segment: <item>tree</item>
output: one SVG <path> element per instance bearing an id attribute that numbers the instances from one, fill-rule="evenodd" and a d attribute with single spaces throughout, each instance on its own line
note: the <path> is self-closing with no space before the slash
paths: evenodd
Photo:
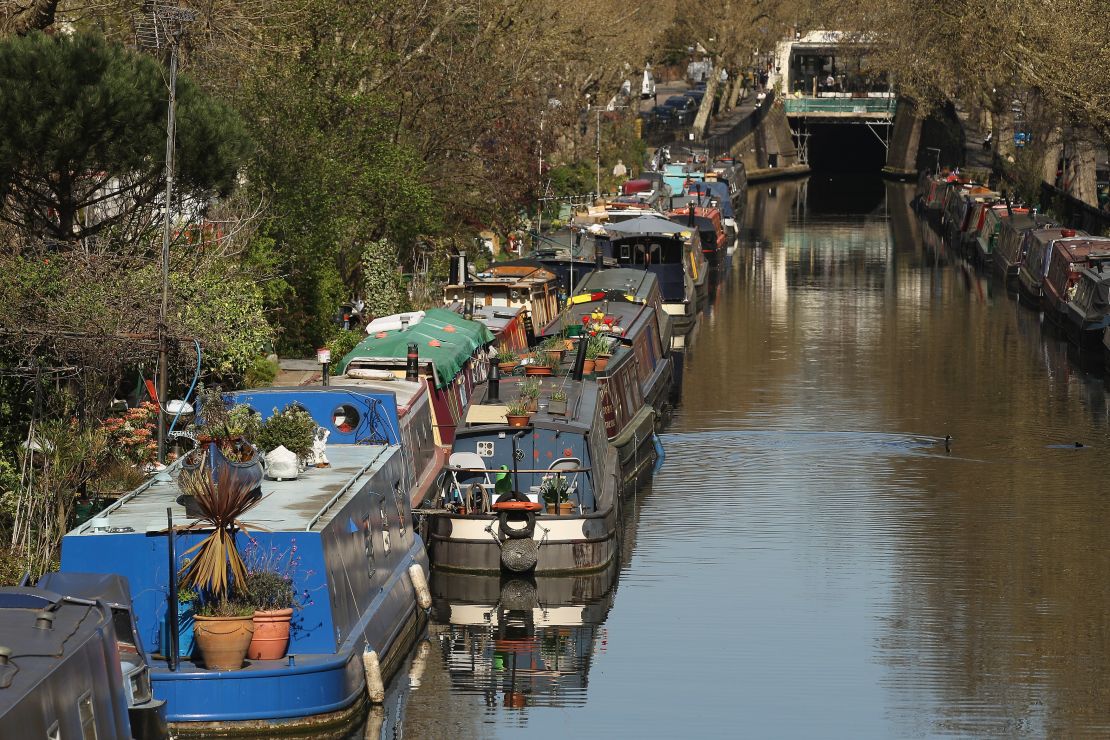
<path id="1" fill-rule="evenodd" d="M 15 226 L 24 238 L 41 238 L 69 242 L 109 233 L 119 242 L 145 232 L 154 214 L 154 204 L 164 191 L 165 133 L 167 90 L 159 63 L 91 34 L 49 36 L 36 32 L 0 41 L 0 219 Z M 187 77 L 178 77 L 178 188 L 183 199 L 202 203 L 230 192 L 249 145 L 242 123 L 230 109 L 198 90 Z"/>

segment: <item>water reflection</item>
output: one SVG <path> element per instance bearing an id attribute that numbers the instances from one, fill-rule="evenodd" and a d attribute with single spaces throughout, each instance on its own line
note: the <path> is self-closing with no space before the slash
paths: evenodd
<path id="1" fill-rule="evenodd" d="M 1110 504 L 1099 463 L 1107 432 L 1106 388 L 1031 312 L 953 255 L 909 212 L 910 189 L 879 180 L 778 183 L 751 190 L 744 222 L 745 240 L 687 359 L 682 403 L 666 436 L 667 463 L 633 508 L 619 582 L 550 595 L 541 583 L 514 602 L 498 582 L 440 582 L 426 667 L 390 737 L 623 737 L 752 736 L 756 737 L 1103 736 L 1110 734 L 1110 558 L 1106 535 Z"/>

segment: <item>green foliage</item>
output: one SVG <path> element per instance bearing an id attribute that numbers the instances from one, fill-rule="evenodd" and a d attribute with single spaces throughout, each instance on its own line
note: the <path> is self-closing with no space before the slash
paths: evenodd
<path id="1" fill-rule="evenodd" d="M 166 92 L 164 71 L 156 61 L 89 33 L 47 35 L 38 32 L 0 40 L 0 218 L 19 227 L 25 234 L 72 240 L 126 224 L 134 209 L 148 205 L 162 193 L 165 144 Z M 200 92 L 185 75 L 178 79 L 177 165 L 180 193 L 202 200 L 230 192 L 249 146 L 244 126 L 230 109 Z M 117 203 L 126 204 L 116 214 L 98 213 L 95 219 L 82 218 L 83 210 L 102 196 L 102 186 L 120 187 Z"/>
<path id="2" fill-rule="evenodd" d="M 265 453 L 282 446 L 301 457 L 307 457 L 312 451 L 312 444 L 317 426 L 311 415 L 299 405 L 291 404 L 279 412 L 276 408 L 273 414 L 262 424 L 255 441 Z"/>
<path id="3" fill-rule="evenodd" d="M 341 330 L 327 342 L 327 347 L 331 352 L 331 361 L 330 366 L 333 368 L 363 340 L 367 336 L 362 331 L 356 330 Z"/>
<path id="4" fill-rule="evenodd" d="M 248 599 L 239 597 L 202 600 L 194 611 L 198 616 L 227 618 L 252 616 L 255 610 L 254 606 Z"/>
<path id="5" fill-rule="evenodd" d="M 392 244 L 385 238 L 366 243 L 362 256 L 362 267 L 364 279 L 363 288 L 366 304 L 365 310 L 373 317 L 384 316 L 405 311 L 409 308 L 408 297 L 401 279 L 401 275 L 397 268 L 398 262 L 396 251 Z"/>
<path id="6" fill-rule="evenodd" d="M 529 414 L 528 407 L 528 400 L 522 397 L 507 404 L 507 414 L 514 416 L 524 416 Z"/>
<path id="7" fill-rule="evenodd" d="M 550 504 L 565 503 L 569 497 L 569 481 L 564 477 L 559 475 L 546 478 L 540 483 L 540 490 L 545 503 Z"/>
<path id="8" fill-rule="evenodd" d="M 264 387 L 272 385 L 280 369 L 278 363 L 269 357 L 265 356 L 259 356 L 246 368 L 243 378 L 245 387 L 250 388 Z"/>

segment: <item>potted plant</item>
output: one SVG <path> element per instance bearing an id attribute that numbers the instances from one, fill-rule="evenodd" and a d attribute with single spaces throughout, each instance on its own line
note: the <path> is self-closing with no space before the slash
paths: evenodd
<path id="1" fill-rule="evenodd" d="M 253 660 L 277 660 L 285 656 L 290 638 L 290 625 L 295 603 L 295 590 L 292 574 L 281 569 L 265 566 L 248 570 L 245 583 L 253 610 L 254 633 L 248 648 L 247 657 Z"/>
<path id="2" fill-rule="evenodd" d="M 520 397 L 526 404 L 528 413 L 535 413 L 538 409 L 538 399 L 542 383 L 540 379 L 533 377 L 521 381 L 519 385 L 519 393 Z"/>
<path id="3" fill-rule="evenodd" d="M 183 585 L 179 585 L 177 602 L 174 606 L 177 612 L 178 622 L 178 655 L 182 657 L 191 658 L 195 650 L 194 629 L 194 622 L 197 602 L 199 595 L 196 590 Z M 161 636 L 162 653 L 167 656 L 171 648 L 170 623 L 170 616 L 167 612 Z"/>
<path id="4" fill-rule="evenodd" d="M 587 347 L 587 359 L 592 354 L 595 361 L 594 368 L 594 372 L 599 372 L 605 369 L 611 356 L 609 341 L 603 336 L 592 336 Z"/>
<path id="5" fill-rule="evenodd" d="M 191 436 L 197 446 L 182 459 L 182 474 L 207 469 L 214 483 L 227 470 L 251 489 L 258 498 L 261 494 L 259 487 L 263 476 L 262 455 L 249 440 L 258 434 L 261 425 L 260 416 L 246 405 L 229 408 L 219 389 L 201 388 L 198 392 L 198 399 L 201 409 L 203 423 L 195 427 Z M 187 515 L 199 519 L 200 513 L 179 479 L 184 496 L 178 501 L 186 507 Z"/>
<path id="6" fill-rule="evenodd" d="M 544 479 L 540 486 L 540 491 L 545 502 L 547 513 L 552 514 L 566 515 L 573 512 L 573 505 L 569 500 L 569 481 L 560 474 Z"/>
<path id="7" fill-rule="evenodd" d="M 283 480 L 296 478 L 300 469 L 313 454 L 313 445 L 317 426 L 311 415 L 302 407 L 297 404 L 290 404 L 280 411 L 275 408 L 271 416 L 260 424 L 256 438 L 257 444 L 266 455 L 269 466 L 268 474 L 270 478 Z"/>
<path id="8" fill-rule="evenodd" d="M 505 347 L 498 351 L 496 358 L 497 358 L 499 370 L 503 374 L 510 374 L 519 364 L 519 357 L 516 352 L 509 348 Z"/>
<path id="9" fill-rule="evenodd" d="M 561 353 L 549 352 L 542 348 L 536 353 L 532 364 L 527 365 L 525 369 L 526 375 L 539 376 L 549 376 L 554 375 L 554 370 L 560 365 L 561 361 L 560 357 Z"/>
<path id="10" fill-rule="evenodd" d="M 527 426 L 530 416 L 527 403 L 522 397 L 514 401 L 507 404 L 506 419 L 510 427 L 523 427 Z"/>
<path id="11" fill-rule="evenodd" d="M 567 394 L 562 390 L 556 390 L 551 393 L 548 404 L 548 412 L 552 414 L 565 415 L 567 408 Z"/>
<path id="12" fill-rule="evenodd" d="M 239 519 L 259 502 L 250 481 L 242 479 L 229 468 L 222 469 L 215 478 L 204 467 L 195 471 L 183 471 L 179 482 L 194 498 L 202 516 L 189 529 L 210 528 L 211 532 L 200 542 L 183 553 L 186 559 L 179 573 L 183 586 L 196 591 L 199 597 L 194 618 L 194 638 L 204 666 L 212 670 L 239 670 L 254 632 L 253 608 L 245 599 L 246 568 L 236 545 L 236 532 L 244 527 Z"/>

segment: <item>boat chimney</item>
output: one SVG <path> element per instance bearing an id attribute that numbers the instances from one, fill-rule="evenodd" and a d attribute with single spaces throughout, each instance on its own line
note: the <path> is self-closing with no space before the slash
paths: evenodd
<path id="1" fill-rule="evenodd" d="M 581 381 L 584 377 L 584 364 L 586 360 L 587 348 L 589 343 L 587 335 L 579 336 L 577 351 L 573 368 L 572 379 L 576 381 Z"/>
<path id="2" fill-rule="evenodd" d="M 486 401 L 490 403 L 495 403 L 500 401 L 499 394 L 500 368 L 496 363 L 491 363 L 489 372 L 487 394 Z"/>
<path id="3" fill-rule="evenodd" d="M 598 270 L 604 269 L 604 250 L 603 246 L 599 241 L 595 240 L 595 265 Z"/>
<path id="4" fill-rule="evenodd" d="M 692 201 L 689 205 L 688 218 L 688 226 L 694 227 L 696 223 L 695 216 L 695 207 Z"/>
<path id="5" fill-rule="evenodd" d="M 41 630 L 52 630 L 55 616 L 51 611 L 43 610 L 36 613 L 36 617 L 34 627 Z"/>
<path id="6" fill-rule="evenodd" d="M 406 367 L 406 380 L 415 382 L 419 380 L 419 350 L 417 344 L 413 343 L 408 345 L 408 349 Z"/>
<path id="7" fill-rule="evenodd" d="M 468 261 L 466 253 L 455 253 L 450 257 L 449 274 L 449 284 L 454 285 L 465 285 L 468 278 Z"/>

